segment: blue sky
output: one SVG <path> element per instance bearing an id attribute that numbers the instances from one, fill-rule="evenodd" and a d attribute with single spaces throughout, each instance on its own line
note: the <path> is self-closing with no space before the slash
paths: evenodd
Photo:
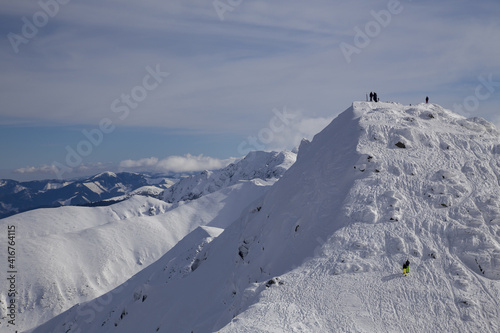
<path id="1" fill-rule="evenodd" d="M 304 137 L 310 138 L 355 100 L 363 100 L 366 92 L 377 91 L 380 99 L 410 104 L 422 102 L 427 94 L 431 101 L 467 116 L 480 116 L 499 125 L 500 79 L 500 20 L 500 3 L 496 1 L 434 1 L 420 0 L 356 1 L 250 0 L 116 1 L 42 0 L 4 3 L 0 11 L 0 66 L 2 73 L 0 80 L 0 178 L 28 179 L 76 177 L 106 170 L 176 172 L 221 167 L 253 149 L 292 149 Z"/>

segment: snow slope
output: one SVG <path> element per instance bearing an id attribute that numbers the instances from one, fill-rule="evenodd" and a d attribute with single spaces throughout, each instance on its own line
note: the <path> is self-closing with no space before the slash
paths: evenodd
<path id="1" fill-rule="evenodd" d="M 355 102 L 310 142 L 302 142 L 296 162 L 264 196 L 247 207 L 243 215 L 220 234 L 199 231 L 180 243 L 184 252 L 171 252 L 112 292 L 90 303 L 78 305 L 36 329 L 32 332 L 367 332 L 500 332 L 500 139 L 494 126 L 481 119 L 465 119 L 436 105 L 405 106 L 391 103 Z M 410 275 L 403 277 L 400 266 L 407 259 L 411 260 Z"/>
<path id="2" fill-rule="evenodd" d="M 290 151 L 276 152 L 252 151 L 240 161 L 233 163 L 222 169 L 211 171 L 205 171 L 197 175 L 182 179 L 178 182 L 164 191 L 163 196 L 163 200 L 171 203 L 195 199 L 218 190 L 218 189 L 232 185 L 242 180 L 263 179 L 278 179 L 296 160 L 296 154 Z"/>
<path id="3" fill-rule="evenodd" d="M 15 226 L 18 278 L 16 287 L 18 292 L 17 305 L 19 312 L 14 329 L 27 329 L 38 325 L 78 303 L 91 300 L 117 287 L 143 268 L 157 260 L 184 237 L 200 226 L 224 228 L 239 217 L 243 208 L 264 194 L 277 179 L 235 180 L 226 186 L 218 186 L 216 190 L 196 200 L 171 204 L 154 198 L 135 195 L 125 201 L 106 207 L 63 207 L 30 211 L 0 220 L 0 230 L 7 230 L 8 226 Z M 8 301 L 7 289 L 0 290 L 0 330 L 5 327 Z M 260 160 L 245 164 L 245 169 L 261 169 Z M 0 251 L 0 261 L 7 262 L 7 251 Z M 141 187 L 139 194 L 150 189 Z M 0 277 L 6 280 L 5 269 Z"/>

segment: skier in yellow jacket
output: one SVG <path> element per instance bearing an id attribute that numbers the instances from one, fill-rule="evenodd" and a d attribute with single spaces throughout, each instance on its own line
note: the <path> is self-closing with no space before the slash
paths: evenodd
<path id="1" fill-rule="evenodd" d="M 403 265 L 403 274 L 406 276 L 409 272 L 409 267 L 410 263 L 408 259 Z"/>

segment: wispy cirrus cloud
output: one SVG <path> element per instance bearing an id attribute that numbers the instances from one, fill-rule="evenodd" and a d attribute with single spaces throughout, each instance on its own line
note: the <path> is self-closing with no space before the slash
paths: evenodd
<path id="1" fill-rule="evenodd" d="M 223 142 L 222 135 L 238 141 L 257 133 L 269 120 L 270 110 L 285 105 L 304 112 L 303 125 L 296 124 L 266 147 L 270 149 L 294 145 L 303 127 L 314 119 L 330 119 L 370 91 L 377 91 L 381 99 L 409 104 L 420 102 L 428 95 L 432 101 L 450 109 L 473 93 L 479 76 L 493 75 L 495 83 L 500 81 L 497 55 L 500 51 L 500 44 L 495 42 L 500 34 L 500 1 L 490 0 L 477 2 L 449 0 L 399 1 L 402 11 L 391 19 L 348 64 L 339 46 L 343 43 L 354 43 L 357 27 L 363 31 L 375 19 L 372 13 L 388 9 L 389 0 L 317 1 L 261 0 L 243 1 L 221 20 L 211 1 L 112 0 L 104 2 L 90 0 L 85 2 L 65 1 L 28 43 L 18 45 L 19 52 L 15 53 L 7 36 L 11 33 L 22 34 L 23 24 L 41 10 L 39 2 L 14 1 L 3 4 L 1 16 L 0 65 L 3 69 L 0 79 L 0 99 L 2 103 L 0 127 L 37 125 L 95 128 L 103 118 L 110 118 L 118 129 L 99 147 L 115 166 L 131 157 L 140 166 L 145 163 L 161 165 L 162 159 L 139 162 L 137 153 L 128 155 L 117 153 L 126 149 L 128 142 L 124 139 L 121 148 L 110 144 L 123 128 L 138 128 L 138 136 L 156 139 L 144 134 L 147 127 L 165 130 L 173 141 L 188 141 L 174 138 L 181 131 L 185 135 L 205 133 L 221 150 L 200 151 L 200 144 L 184 144 L 182 151 L 170 148 L 165 154 L 183 156 L 202 153 L 215 156 L 238 156 L 237 148 Z M 62 145 L 61 151 L 48 150 L 41 160 L 37 144 L 27 145 L 8 138 L 11 149 L 0 148 L 0 155 L 6 156 L 8 167 L 29 170 L 23 166 L 46 164 L 60 159 L 67 145 L 74 147 L 80 140 L 54 135 L 50 142 Z M 112 110 L 111 104 L 143 81 L 145 67 L 159 63 L 161 70 L 171 74 L 135 108 L 130 108 L 130 116 L 120 120 Z M 482 102 L 473 115 L 492 120 L 496 117 L 500 96 L 498 89 Z M 103 158 L 94 154 L 83 161 L 84 165 Z M 29 129 L 34 143 L 42 133 Z M 156 152 L 149 150 L 142 156 L 155 156 Z M 194 158 L 187 158 L 185 162 L 188 166 Z"/>
<path id="2" fill-rule="evenodd" d="M 333 119 L 333 117 L 326 118 L 322 117 L 313 118 L 307 117 L 302 113 L 298 113 L 297 118 L 281 131 L 274 136 L 273 141 L 269 143 L 268 149 L 273 150 L 278 150 L 278 151 L 286 149 L 291 150 L 298 147 L 303 139 L 312 140 L 314 136 L 327 126 Z"/>
<path id="3" fill-rule="evenodd" d="M 211 2 L 188 1 L 106 2 L 72 2 L 60 7 L 59 11 L 29 44 L 21 45 L 19 55 L 12 54 L 7 39 L 2 40 L 6 47 L 0 54 L 0 63 L 10 63 L 0 79 L 0 96 L 5 106 L 3 115 L 45 119 L 59 123 L 94 124 L 110 113 L 110 104 L 130 87 L 136 84 L 145 66 L 156 62 L 172 75 L 156 94 L 151 94 L 123 125 L 149 126 L 238 131 L 249 125 L 238 120 L 245 116 L 255 127 L 271 106 L 286 104 L 325 116 L 331 111 L 333 100 L 343 107 L 363 97 L 365 92 L 377 88 L 381 95 L 394 99 L 402 96 L 408 103 L 425 89 L 441 96 L 441 104 L 451 103 L 451 93 L 442 89 L 445 84 L 497 69 L 496 55 L 500 49 L 500 44 L 491 42 L 500 32 L 495 13 L 500 14 L 500 5 L 494 1 L 486 1 L 478 5 L 470 5 L 466 2 L 399 1 L 403 9 L 348 66 L 339 47 L 342 42 L 352 43 L 356 26 L 363 30 L 366 23 L 375 20 L 369 13 L 386 9 L 388 1 L 353 1 L 346 3 L 319 1 L 314 4 L 294 0 L 293 6 L 283 0 L 244 2 L 228 15 L 223 23 L 219 20 Z M 23 23 L 21 16 L 29 17 L 41 8 L 35 4 L 31 6 L 13 3 L 5 6 L 4 14 L 9 18 L 2 31 L 20 33 Z"/>

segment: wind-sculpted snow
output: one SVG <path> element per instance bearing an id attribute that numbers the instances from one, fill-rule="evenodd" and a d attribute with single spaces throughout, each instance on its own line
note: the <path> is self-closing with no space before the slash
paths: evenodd
<path id="1" fill-rule="evenodd" d="M 237 183 L 242 180 L 262 179 L 263 180 L 280 178 L 283 174 L 296 160 L 296 154 L 288 151 L 280 152 L 271 152 L 255 151 L 249 153 L 245 158 L 222 169 L 213 171 L 205 171 L 199 174 L 186 178 L 182 179 L 171 187 L 165 190 L 163 196 L 163 200 L 171 203 L 196 199 L 202 196 L 216 191 L 220 189 Z"/>
<path id="2" fill-rule="evenodd" d="M 37 328 L 34 332 L 246 332 L 500 332 L 500 140 L 495 126 L 481 119 L 466 119 L 431 103 L 408 107 L 393 103 L 356 102 L 309 142 L 302 142 L 297 160 L 263 197 L 253 202 L 239 218 L 214 239 L 194 241 L 191 254 L 167 254 L 159 261 L 127 282 L 91 320 L 81 315 L 90 303 L 79 305 Z M 402 265 L 407 259 L 411 262 L 408 276 L 402 275 Z"/>

